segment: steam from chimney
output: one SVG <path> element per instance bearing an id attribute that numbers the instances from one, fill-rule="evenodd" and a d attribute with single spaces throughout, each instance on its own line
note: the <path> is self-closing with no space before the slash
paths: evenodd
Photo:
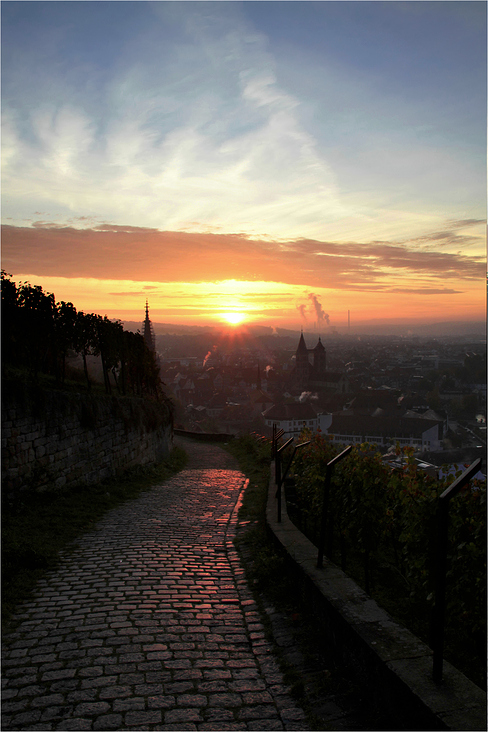
<path id="1" fill-rule="evenodd" d="M 203 367 L 205 367 L 207 363 L 211 356 L 215 355 L 215 354 L 217 351 L 218 350 L 216 345 L 214 345 L 211 350 L 207 353 L 203 362 Z"/>
<path id="2" fill-rule="evenodd" d="M 318 395 L 317 393 L 313 394 L 309 391 L 303 391 L 298 399 L 299 403 L 303 403 L 309 400 L 318 400 Z"/>
<path id="3" fill-rule="evenodd" d="M 305 304 L 301 304 L 296 306 L 300 314 L 302 320 L 307 320 L 306 311 L 306 306 Z"/>
<path id="4" fill-rule="evenodd" d="M 320 302 L 317 297 L 314 293 L 308 293 L 308 299 L 312 301 L 316 316 L 317 324 L 318 325 L 325 323 L 329 326 L 329 314 L 325 313 Z"/>
<path id="5" fill-rule="evenodd" d="M 302 320 L 307 321 L 309 315 L 315 317 L 315 326 L 325 325 L 330 326 L 329 315 L 323 309 L 318 297 L 313 293 L 308 293 L 307 298 L 310 303 L 304 303 L 296 306 L 296 308 L 299 312 Z"/>

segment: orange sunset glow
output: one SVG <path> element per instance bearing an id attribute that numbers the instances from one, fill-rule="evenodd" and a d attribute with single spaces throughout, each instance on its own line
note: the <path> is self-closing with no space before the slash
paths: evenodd
<path id="1" fill-rule="evenodd" d="M 406 288 L 404 278 L 399 284 L 403 287 L 371 287 L 371 291 L 327 288 L 316 287 L 312 289 L 301 285 L 280 282 L 233 280 L 209 282 L 170 282 L 119 280 L 38 276 L 26 271 L 18 274 L 15 279 L 41 285 L 45 291 L 54 293 L 58 301 L 72 301 L 78 309 L 124 320 L 140 320 L 145 300 L 149 300 L 152 319 L 156 322 L 202 325 L 224 322 L 230 324 L 253 323 L 278 327 L 312 327 L 318 323 L 327 328 L 346 328 L 349 310 L 354 323 L 379 319 L 384 322 L 409 321 L 416 323 L 425 321 L 427 305 L 430 321 L 460 320 L 476 320 L 483 317 L 484 295 L 481 283 L 474 281 L 470 287 L 456 292 L 443 288 L 424 288 L 424 297 L 418 281 Z"/>
<path id="2" fill-rule="evenodd" d="M 247 318 L 246 314 L 237 312 L 228 312 L 222 314 L 223 320 L 232 325 L 237 325 L 246 322 Z"/>
<path id="3" fill-rule="evenodd" d="M 3 44 L 2 71 L 2 267 L 17 281 L 30 281 L 81 310 L 127 321 L 141 321 L 147 297 L 154 323 L 201 325 L 249 325 L 343 331 L 350 323 L 479 323 L 485 319 L 486 230 L 486 70 L 485 7 L 483 3 L 365 3 L 4 3 L 2 7 Z M 113 44 L 94 43 L 92 29 L 113 38 Z M 90 84 L 79 84 L 89 68 Z"/>

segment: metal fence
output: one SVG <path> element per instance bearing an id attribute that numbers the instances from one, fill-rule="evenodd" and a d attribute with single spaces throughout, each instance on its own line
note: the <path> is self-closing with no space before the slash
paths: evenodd
<path id="1" fill-rule="evenodd" d="M 482 461 L 480 457 L 468 467 L 439 497 L 437 511 L 437 534 L 435 568 L 435 597 L 431 620 L 430 645 L 433 651 L 433 678 L 436 683 L 442 682 L 443 657 L 446 616 L 446 590 L 448 537 L 449 502 L 477 473 L 481 468 Z M 278 522 L 281 522 L 282 504 L 282 487 L 290 468 L 297 450 L 308 445 L 310 441 L 300 443 L 295 446 L 287 467 L 283 470 L 283 453 L 293 443 L 293 438 L 288 439 L 282 446 L 279 442 L 285 432 L 273 425 L 272 450 L 272 458 L 275 462 L 275 474 Z M 320 535 L 318 545 L 317 568 L 323 568 L 324 549 L 327 536 L 327 524 L 329 509 L 329 497 L 332 473 L 335 466 L 349 455 L 354 446 L 350 445 L 327 463 L 323 484 Z"/>
<path id="2" fill-rule="evenodd" d="M 435 600 L 433 608 L 431 626 L 431 637 L 430 644 L 433 651 L 433 680 L 439 683 L 442 679 L 445 619 L 446 613 L 446 589 L 448 541 L 448 529 L 450 500 L 462 489 L 481 468 L 481 457 L 475 461 L 443 492 L 439 498 L 437 510 L 437 548 L 435 582 Z"/>

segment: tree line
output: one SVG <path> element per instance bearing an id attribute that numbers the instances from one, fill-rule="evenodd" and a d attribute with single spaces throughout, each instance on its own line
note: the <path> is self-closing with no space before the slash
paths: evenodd
<path id="1" fill-rule="evenodd" d="M 91 355 L 100 357 L 106 393 L 111 393 L 113 383 L 119 393 L 160 398 L 164 395 L 155 353 L 149 349 L 142 335 L 124 330 L 121 321 L 109 319 L 105 316 L 77 311 L 71 302 L 56 302 L 54 294 L 44 292 L 41 286 L 24 282 L 18 284 L 11 280 L 11 275 L 2 270 L 1 278 L 2 326 L 2 347 L 3 364 L 22 369 L 27 369 L 31 378 L 37 382 L 40 373 L 55 377 L 56 383 L 63 384 L 66 378 L 66 369 L 68 354 L 81 354 L 87 387 L 91 390 L 92 384 L 86 358 Z"/>

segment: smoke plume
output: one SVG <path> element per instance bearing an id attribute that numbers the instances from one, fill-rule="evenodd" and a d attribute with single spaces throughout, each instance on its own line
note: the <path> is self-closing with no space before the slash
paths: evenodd
<path id="1" fill-rule="evenodd" d="M 310 400 L 318 400 L 318 395 L 317 393 L 313 394 L 313 393 L 309 391 L 306 391 L 302 392 L 298 400 L 301 403 L 303 403 Z"/>
<path id="2" fill-rule="evenodd" d="M 308 299 L 312 301 L 313 307 L 315 311 L 316 319 L 318 325 L 325 323 L 329 326 L 329 314 L 325 313 L 320 302 L 317 297 L 314 293 L 309 293 Z"/>
<path id="3" fill-rule="evenodd" d="M 214 345 L 211 350 L 207 353 L 203 362 L 203 367 L 205 367 L 212 356 L 216 354 L 217 350 L 218 350 L 216 345 Z"/>
<path id="4" fill-rule="evenodd" d="M 305 304 L 301 304 L 296 306 L 299 312 L 302 319 L 303 320 L 307 320 L 306 311 L 306 306 Z"/>

